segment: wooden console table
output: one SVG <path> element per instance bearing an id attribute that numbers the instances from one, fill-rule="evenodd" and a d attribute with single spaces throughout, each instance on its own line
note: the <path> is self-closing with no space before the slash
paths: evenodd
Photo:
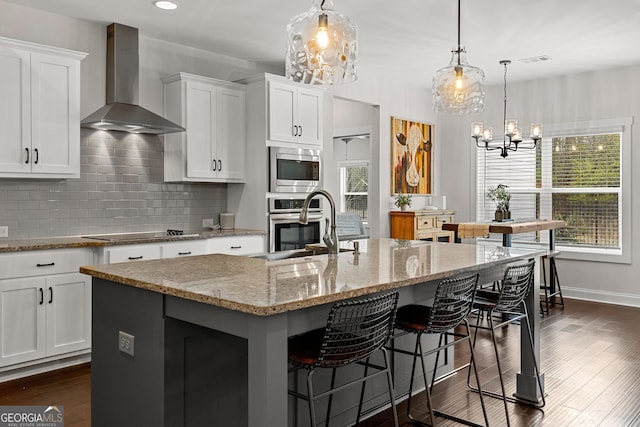
<path id="1" fill-rule="evenodd" d="M 445 230 L 442 225 L 454 222 L 455 210 L 416 210 L 414 211 L 390 211 L 390 237 L 396 239 L 438 241 L 452 242 L 454 238 L 454 233 Z"/>

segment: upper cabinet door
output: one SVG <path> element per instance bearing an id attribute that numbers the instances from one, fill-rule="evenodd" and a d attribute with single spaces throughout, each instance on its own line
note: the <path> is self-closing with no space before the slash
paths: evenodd
<path id="1" fill-rule="evenodd" d="M 214 176 L 214 168 L 217 169 L 217 161 L 214 150 L 216 106 L 216 88 L 211 85 L 188 81 L 186 85 L 186 118 L 187 140 L 186 144 L 187 160 L 186 158 L 187 176 L 193 178 L 210 178 Z"/>
<path id="2" fill-rule="evenodd" d="M 29 52 L 8 48 L 0 47 L 0 153 L 0 172 L 17 173 L 29 173 L 32 165 L 27 161 L 31 150 L 30 103 L 30 56 Z"/>
<path id="3" fill-rule="evenodd" d="M 199 182 L 240 183 L 245 181 L 245 145 L 246 88 L 242 85 L 184 73 L 180 73 L 163 79 L 165 86 L 165 115 L 185 127 L 185 132 L 165 134 L 164 161 L 164 179 L 168 182 Z"/>
<path id="4" fill-rule="evenodd" d="M 80 178 L 80 62 L 87 54 L 13 40 L 0 37 L 0 148 L 3 154 L 0 160 L 0 177 L 19 178 Z"/>
<path id="5" fill-rule="evenodd" d="M 322 92 L 318 90 L 298 88 L 297 107 L 297 122 L 299 126 L 299 142 L 306 144 L 322 145 L 322 112 L 323 108 L 322 101 Z"/>
<path id="6" fill-rule="evenodd" d="M 269 81 L 269 130 L 268 139 L 272 141 L 288 142 L 318 145 L 322 145 L 322 91 L 318 89 L 299 87 L 299 85 L 281 82 Z"/>
<path id="7" fill-rule="evenodd" d="M 31 65 L 32 147 L 32 172 L 42 174 L 51 174 L 59 176 L 79 177 L 80 167 L 80 123 L 79 62 L 70 58 L 38 53 L 31 53 Z"/>
<path id="8" fill-rule="evenodd" d="M 290 85 L 278 82 L 269 82 L 269 108 L 268 112 L 269 118 L 269 139 L 274 141 L 293 142 L 297 142 L 297 131 L 295 119 L 295 109 L 297 106 L 296 97 L 297 95 L 296 88 Z"/>
<path id="9" fill-rule="evenodd" d="M 246 109 L 245 104 L 245 91 L 243 90 L 222 87 L 217 90 L 217 113 L 216 156 L 219 161 L 217 171 L 219 177 L 229 180 L 229 182 L 236 182 L 244 180 L 245 174 L 245 113 Z"/>

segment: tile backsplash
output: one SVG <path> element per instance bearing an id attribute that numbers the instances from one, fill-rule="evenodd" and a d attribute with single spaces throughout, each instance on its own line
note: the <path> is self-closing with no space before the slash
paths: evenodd
<path id="1" fill-rule="evenodd" d="M 191 230 L 201 230 L 203 218 L 213 218 L 216 224 L 220 212 L 226 212 L 226 184 L 190 183 L 163 183 L 163 138 L 158 136 L 98 131 L 82 129 L 81 140 L 81 178 L 72 180 L 16 180 L 0 178 L 0 226 L 9 226 L 9 239 L 38 237 L 71 236 L 88 234 L 164 230 L 168 228 Z"/>

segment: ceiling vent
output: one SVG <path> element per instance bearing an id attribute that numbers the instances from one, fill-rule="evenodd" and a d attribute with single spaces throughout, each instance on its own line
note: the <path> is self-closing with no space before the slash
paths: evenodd
<path id="1" fill-rule="evenodd" d="M 550 61 L 551 59 L 552 58 L 547 55 L 539 55 L 541 56 L 530 57 L 528 58 L 518 59 L 518 62 L 527 63 L 534 63 Z"/>

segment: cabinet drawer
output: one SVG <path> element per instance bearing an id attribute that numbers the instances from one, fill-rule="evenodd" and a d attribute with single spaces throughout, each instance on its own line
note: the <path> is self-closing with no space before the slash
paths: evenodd
<path id="1" fill-rule="evenodd" d="M 93 264 L 93 254 L 91 250 L 83 249 L 58 249 L 54 250 L 33 251 L 5 254 L 0 255 L 0 279 L 57 274 L 64 273 L 78 272 L 80 266 Z"/>
<path id="2" fill-rule="evenodd" d="M 161 258 L 161 249 L 160 245 L 154 244 L 147 244 L 143 245 L 129 245 L 111 248 L 106 250 L 105 262 L 110 264 L 122 262 L 157 259 Z"/>
<path id="3" fill-rule="evenodd" d="M 234 255 L 246 255 L 260 253 L 264 252 L 264 237 L 260 235 L 255 235 L 253 236 L 240 236 L 213 238 L 209 239 L 207 252 L 212 254 L 216 253 Z"/>
<path id="4" fill-rule="evenodd" d="M 435 218 L 432 216 L 416 216 L 415 218 L 415 222 L 416 230 L 430 229 L 435 227 Z"/>
<path id="5" fill-rule="evenodd" d="M 446 223 L 453 223 L 454 221 L 452 216 L 448 215 L 438 215 L 436 219 L 436 227 L 438 228 L 442 228 L 442 225 Z"/>
<path id="6" fill-rule="evenodd" d="M 171 258 L 188 256 L 201 255 L 206 253 L 207 244 L 206 240 L 194 240 L 196 241 L 166 243 L 162 245 L 162 258 Z"/>

